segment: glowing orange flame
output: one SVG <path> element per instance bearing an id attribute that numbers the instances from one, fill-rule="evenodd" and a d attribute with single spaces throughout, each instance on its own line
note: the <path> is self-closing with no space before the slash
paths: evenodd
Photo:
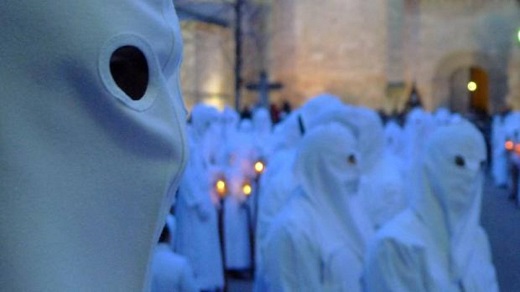
<path id="1" fill-rule="evenodd" d="M 514 147 L 514 151 L 518 154 L 520 154 L 520 144 L 516 144 Z"/>
<path id="2" fill-rule="evenodd" d="M 223 179 L 219 179 L 215 184 L 215 186 L 217 193 L 220 197 L 224 197 L 225 196 L 227 192 L 227 188 L 226 183 Z"/>

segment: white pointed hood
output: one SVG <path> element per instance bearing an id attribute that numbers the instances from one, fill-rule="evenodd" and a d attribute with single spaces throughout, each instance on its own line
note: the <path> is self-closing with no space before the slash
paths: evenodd
<path id="1" fill-rule="evenodd" d="M 271 133 L 272 123 L 269 111 L 267 109 L 263 108 L 258 108 L 260 109 L 256 109 L 253 113 L 253 118 L 252 120 L 255 131 L 259 136 L 265 137 L 269 135 Z"/>
<path id="2" fill-rule="evenodd" d="M 2 61 L 0 72 L 2 103 L 0 110 L 0 195 L 0 246 L 2 257 L 0 264 L 0 283 L 4 291 L 141 291 L 146 289 L 145 277 L 151 252 L 164 222 L 187 157 L 184 132 L 185 114 L 179 84 L 179 69 L 182 53 L 182 42 L 179 24 L 171 1 L 106 0 L 66 1 L 4 0 L 0 5 L 0 54 Z M 142 91 L 134 95 L 131 90 Z"/>
<path id="3" fill-rule="evenodd" d="M 193 107 L 191 114 L 191 134 L 194 140 L 198 143 L 203 143 L 206 135 L 213 125 L 217 123 L 219 114 L 217 109 L 213 107 L 203 104 L 198 104 Z"/>
<path id="4" fill-rule="evenodd" d="M 385 138 L 385 152 L 395 156 L 399 158 L 403 158 L 404 146 L 405 148 L 404 139 L 404 131 L 396 122 L 392 120 L 387 123 L 384 130 Z"/>
<path id="5" fill-rule="evenodd" d="M 384 130 L 382 122 L 379 116 L 374 110 L 362 107 L 352 108 L 351 116 L 350 119 L 354 122 L 358 129 L 359 134 L 358 138 L 362 161 L 362 166 L 364 173 L 371 171 L 380 161 L 384 152 Z"/>
<path id="6" fill-rule="evenodd" d="M 309 201 L 314 205 L 324 220 L 320 222 L 328 222 L 330 227 L 342 233 L 345 237 L 339 237 L 357 254 L 362 256 L 364 251 L 363 241 L 349 208 L 349 200 L 356 194 L 360 177 L 358 146 L 352 133 L 347 128 L 334 123 L 329 125 L 318 126 L 313 129 L 305 136 L 299 149 L 294 167 L 295 179 Z"/>

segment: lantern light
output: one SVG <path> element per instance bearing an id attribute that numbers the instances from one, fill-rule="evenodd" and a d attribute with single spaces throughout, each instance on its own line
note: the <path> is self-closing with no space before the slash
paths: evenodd
<path id="1" fill-rule="evenodd" d="M 505 143 L 505 149 L 509 151 L 513 150 L 515 146 L 513 142 L 511 140 L 507 140 Z"/>

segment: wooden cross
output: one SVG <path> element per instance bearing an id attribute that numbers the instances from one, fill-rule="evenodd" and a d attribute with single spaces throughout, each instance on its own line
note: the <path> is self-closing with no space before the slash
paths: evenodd
<path id="1" fill-rule="evenodd" d="M 253 91 L 258 91 L 259 93 L 260 101 L 260 105 L 263 107 L 268 108 L 269 104 L 269 92 L 273 90 L 279 90 L 283 88 L 283 84 L 279 82 L 269 83 L 268 74 L 264 71 L 263 70 L 260 74 L 260 78 L 258 83 L 250 83 L 246 85 L 246 89 Z"/>

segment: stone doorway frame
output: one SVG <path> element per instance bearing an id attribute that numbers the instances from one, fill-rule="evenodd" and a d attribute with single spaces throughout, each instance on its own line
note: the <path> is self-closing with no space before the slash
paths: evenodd
<path id="1" fill-rule="evenodd" d="M 458 70 L 462 68 L 469 68 L 474 67 L 479 68 L 486 72 L 488 77 L 489 91 L 488 95 L 489 97 L 489 114 L 493 114 L 504 105 L 507 91 L 507 75 L 506 68 L 500 68 L 496 64 L 501 64 L 489 56 L 481 52 L 464 51 L 446 54 L 437 64 L 432 82 L 432 95 L 434 103 L 439 107 L 444 107 L 449 108 L 451 91 L 451 79 L 453 74 Z M 469 108 L 469 99 L 468 101 L 468 110 Z"/>

